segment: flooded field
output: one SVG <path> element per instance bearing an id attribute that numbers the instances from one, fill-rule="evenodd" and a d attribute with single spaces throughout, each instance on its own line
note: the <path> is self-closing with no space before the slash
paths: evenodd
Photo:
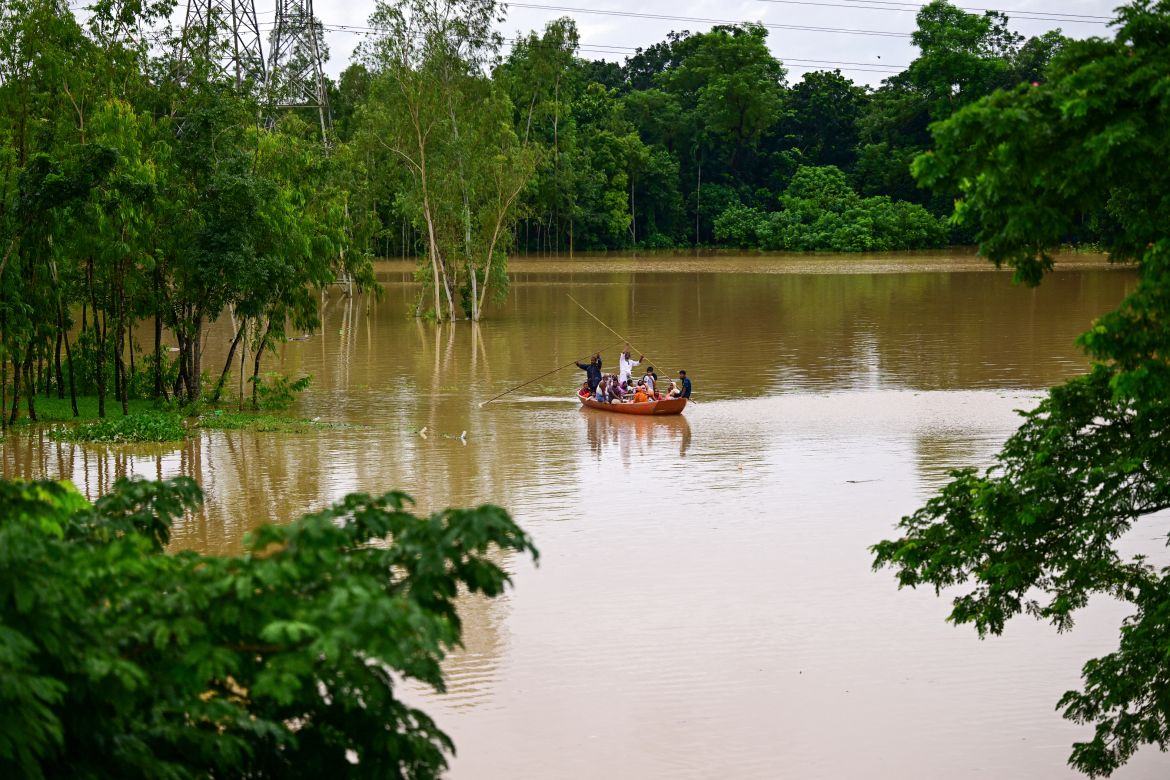
<path id="1" fill-rule="evenodd" d="M 948 605 L 930 593 L 898 593 L 890 572 L 871 573 L 868 548 L 945 481 L 948 468 L 985 463 L 1045 388 L 1087 367 L 1073 339 L 1132 289 L 1136 277 L 1093 256 L 1069 258 L 1036 290 L 1022 289 L 969 254 L 900 257 L 673 257 L 516 260 L 509 300 L 481 324 L 426 325 L 409 317 L 416 291 L 408 264 L 383 263 L 381 301 L 329 296 L 320 333 L 284 345 L 268 366 L 314 379 L 294 411 L 341 427 L 305 434 L 207 432 L 186 445 L 160 449 L 60 445 L 41 433 L 13 436 L 2 446 L 4 475 L 66 477 L 95 497 L 120 474 L 195 475 L 207 491 L 206 507 L 176 530 L 174 547 L 236 553 L 249 529 L 264 521 L 284 522 L 352 491 L 407 490 L 423 509 L 488 501 L 506 506 L 536 539 L 542 562 L 507 561 L 517 587 L 501 600 L 465 602 L 466 648 L 448 661 L 449 693 L 410 691 L 460 748 L 450 775 L 456 778 L 1065 778 L 1070 743 L 1086 733 L 1053 711 L 1060 694 L 1077 684 L 1081 662 L 1115 648 L 1122 609 L 1105 601 L 1090 605 L 1069 635 L 1023 619 L 986 642 L 942 622 Z M 685 368 L 694 381 L 696 402 L 678 419 L 638 419 L 580 409 L 571 395 L 583 372 L 563 370 L 481 409 L 481 401 L 599 349 L 613 366 L 619 341 L 568 299 L 570 294 L 631 341 L 664 376 Z M 1124 544 L 1156 555 L 1163 550 L 1170 517 L 1144 521 Z M 1147 749 L 1115 777 L 1143 780 L 1167 776 L 1170 758 Z M 221 323 L 210 333 L 204 365 L 221 366 L 230 333 Z"/>

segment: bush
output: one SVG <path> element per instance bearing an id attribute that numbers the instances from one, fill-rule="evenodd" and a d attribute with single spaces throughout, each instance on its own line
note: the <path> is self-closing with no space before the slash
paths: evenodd
<path id="1" fill-rule="evenodd" d="M 919 205 L 880 196 L 862 199 L 849 186 L 845 175 L 834 166 L 814 167 L 801 167 L 779 200 L 780 210 L 767 214 L 753 208 L 735 205 L 725 210 L 716 221 L 716 235 L 719 240 L 742 247 L 757 247 L 770 250 L 860 252 L 939 247 L 946 244 L 948 236 L 947 224 Z"/>
<path id="2" fill-rule="evenodd" d="M 418 777 L 439 775 L 454 745 L 429 717 L 396 697 L 396 684 L 406 677 L 443 689 L 442 659 L 462 639 L 455 595 L 468 592 L 497 597 L 511 581 L 494 559 L 509 551 L 537 555 L 527 535 L 497 506 L 438 511 L 424 520 L 408 511 L 409 497 L 397 492 L 374 498 L 360 493 L 284 527 L 260 526 L 240 558 L 165 552 L 172 522 L 198 506 L 202 494 L 192 479 L 165 481 L 118 480 L 113 492 L 90 506 L 69 484 L 0 481 L 0 733 L 0 775 L 7 777 Z"/>
<path id="3" fill-rule="evenodd" d="M 129 398 L 146 399 L 154 397 L 155 369 L 155 357 L 153 353 L 143 354 L 136 363 L 134 372 L 129 372 L 127 384 Z M 178 358 L 171 358 L 164 352 L 161 358 L 163 387 L 168 389 L 172 387 L 178 374 Z"/>
<path id="4" fill-rule="evenodd" d="M 720 243 L 728 244 L 741 248 L 760 247 L 760 228 L 768 216 L 757 208 L 736 204 L 726 209 L 715 219 L 714 230 L 716 240 Z"/>
<path id="5" fill-rule="evenodd" d="M 97 344 L 92 330 L 81 331 L 72 347 L 73 371 L 76 391 L 79 396 L 94 396 L 98 395 Z M 154 372 L 155 360 L 153 352 L 143 354 L 138 352 L 133 370 L 130 369 L 128 355 L 123 356 L 126 361 L 128 398 L 133 399 L 148 399 L 154 397 Z M 108 397 L 113 398 L 115 389 L 113 341 L 112 337 L 107 337 L 103 373 Z M 178 361 L 164 353 L 162 359 L 164 387 L 171 388 L 178 373 Z M 62 362 L 63 370 L 68 371 L 68 365 L 63 357 Z M 66 375 L 66 390 L 68 386 L 68 379 Z"/>
<path id="6" fill-rule="evenodd" d="M 255 377 L 250 380 L 255 384 L 257 408 L 269 410 L 285 410 L 296 401 L 296 395 L 309 387 L 312 378 L 310 374 L 293 381 L 283 375 L 276 372 L 270 372 L 260 377 Z"/>
<path id="7" fill-rule="evenodd" d="M 113 416 L 82 424 L 75 427 L 52 431 L 50 435 L 57 439 L 82 442 L 119 443 L 146 442 L 164 442 L 181 441 L 186 437 L 187 431 L 182 419 L 178 414 L 163 412 L 133 413 L 127 416 Z"/>

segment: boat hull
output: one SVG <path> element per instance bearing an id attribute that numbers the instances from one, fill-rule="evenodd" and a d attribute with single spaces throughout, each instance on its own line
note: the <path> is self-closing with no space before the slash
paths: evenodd
<path id="1" fill-rule="evenodd" d="M 585 407 L 613 413 L 636 415 L 677 415 L 681 413 L 687 404 L 687 398 L 665 398 L 661 400 L 638 403 L 607 403 L 599 402 L 592 398 L 579 394 L 578 398 Z"/>

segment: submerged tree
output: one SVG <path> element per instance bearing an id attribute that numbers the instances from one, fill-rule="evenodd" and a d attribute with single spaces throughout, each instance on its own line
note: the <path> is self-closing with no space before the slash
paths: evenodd
<path id="1" fill-rule="evenodd" d="M 1069 763 L 1091 776 L 1109 775 L 1145 744 L 1170 747 L 1170 570 L 1122 553 L 1116 541 L 1148 515 L 1170 507 L 1170 193 L 1166 173 L 1170 166 L 1170 90 L 1170 1 L 1140 0 L 1118 10 L 1116 39 L 1069 42 L 1055 58 L 1043 84 L 1027 84 L 977 102 L 934 128 L 935 150 L 916 161 L 916 173 L 926 185 L 962 192 L 955 219 L 974 229 L 985 257 L 1014 267 L 1017 280 L 1036 285 L 1052 267 L 1051 252 L 1086 214 L 1103 214 L 1102 235 L 1114 261 L 1137 264 L 1138 286 L 1115 311 L 1100 318 L 1079 340 L 1093 361 L 1090 372 L 1053 389 L 1006 444 L 989 471 L 960 470 L 938 496 L 899 524 L 903 537 L 875 544 L 875 566 L 893 566 L 902 587 L 967 588 L 953 599 L 952 622 L 974 624 L 980 635 L 1002 633 L 1009 618 L 1025 612 L 1065 630 L 1093 595 L 1105 594 L 1133 605 L 1116 651 L 1083 665 L 1084 690 L 1067 692 L 1060 702 L 1066 718 L 1095 727 L 1092 739 L 1074 746 Z"/>
<path id="2" fill-rule="evenodd" d="M 512 128 L 512 107 L 505 94 L 488 75 L 497 58 L 502 39 L 492 26 L 502 20 L 496 0 L 402 0 L 379 3 L 370 21 L 379 34 L 364 50 L 364 61 L 371 74 L 370 98 L 362 118 L 366 143 L 387 152 L 384 175 L 397 178 L 406 185 L 398 193 L 399 205 L 425 234 L 427 268 L 420 270 L 420 278 L 432 296 L 432 311 L 437 320 L 456 318 L 458 301 L 465 316 L 478 320 L 492 278 L 500 287 L 504 266 L 500 252 L 507 247 L 519 195 L 532 173 L 533 157 Z M 422 314 L 424 300 L 421 296 L 416 312 Z M 404 168 L 406 175 L 398 177 L 397 168 Z"/>

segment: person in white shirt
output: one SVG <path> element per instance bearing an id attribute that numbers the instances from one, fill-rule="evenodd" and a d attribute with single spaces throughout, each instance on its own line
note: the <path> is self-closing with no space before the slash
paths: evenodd
<path id="1" fill-rule="evenodd" d="M 646 371 L 642 379 L 642 380 L 647 386 L 648 393 L 651 397 L 655 396 L 657 376 L 654 371 L 653 366 L 649 366 Z"/>
<path id="2" fill-rule="evenodd" d="M 619 383 L 623 383 L 628 382 L 631 376 L 633 368 L 639 365 L 644 356 L 641 356 L 638 361 L 632 360 L 628 344 L 626 350 L 622 352 L 619 358 Z"/>

